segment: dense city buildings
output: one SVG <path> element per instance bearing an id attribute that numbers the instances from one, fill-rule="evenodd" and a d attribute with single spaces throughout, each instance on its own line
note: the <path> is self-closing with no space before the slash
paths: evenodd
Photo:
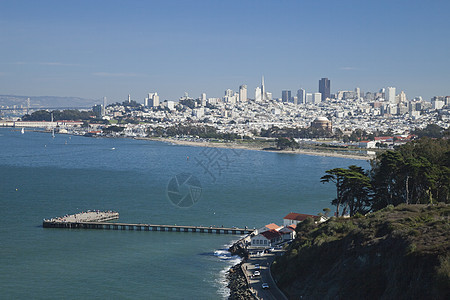
<path id="1" fill-rule="evenodd" d="M 337 136 L 348 135 L 359 130 L 368 134 L 382 132 L 407 136 L 417 128 L 424 128 L 429 124 L 435 124 L 443 128 L 449 128 L 450 118 L 450 96 L 435 96 L 429 102 L 419 97 L 408 98 L 404 90 L 397 94 L 395 87 L 382 88 L 377 91 L 362 91 L 358 87 L 348 90 L 328 91 L 331 82 L 326 78 L 321 79 L 320 90 L 331 95 L 324 99 L 322 93 L 312 91 L 308 93 L 304 88 L 298 89 L 294 97 L 290 90 L 284 90 L 279 97 L 272 98 L 272 94 L 266 90 L 263 77 L 260 85 L 256 87 L 254 98 L 248 98 L 248 85 L 240 84 L 238 93 L 226 88 L 223 97 L 207 97 L 205 92 L 195 99 L 186 92 L 178 101 L 168 100 L 161 101 L 157 92 L 150 92 L 142 104 L 132 101 L 130 96 L 121 104 L 117 103 L 106 106 L 106 97 L 101 105 L 97 105 L 93 108 L 95 116 L 111 124 L 119 123 L 126 128 L 125 135 L 144 135 L 153 130 L 165 130 L 177 124 L 195 126 L 212 126 L 220 133 L 232 134 L 242 137 L 253 137 L 270 128 L 322 128 Z M 104 126 L 102 123 L 94 126 Z M 27 110 L 24 105 L 22 111 Z"/>

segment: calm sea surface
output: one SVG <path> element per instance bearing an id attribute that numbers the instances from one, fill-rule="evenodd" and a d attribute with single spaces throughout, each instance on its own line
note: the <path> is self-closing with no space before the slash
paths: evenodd
<path id="1" fill-rule="evenodd" d="M 42 219 L 90 209 L 115 210 L 120 213 L 120 221 L 165 224 L 235 226 L 260 227 L 271 222 L 282 224 L 282 217 L 290 212 L 317 214 L 330 205 L 335 193 L 334 186 L 320 184 L 320 178 L 327 169 L 355 164 L 368 168 L 368 163 L 360 160 L 239 150 L 179 146 L 158 142 L 127 139 L 100 139 L 61 135 L 52 138 L 51 134 L 27 131 L 23 134 L 10 128 L 0 128 L 0 298 L 42 299 L 48 298 L 87 299 L 98 298 L 119 299 L 221 299 L 228 295 L 225 279 L 225 271 L 239 260 L 228 255 L 224 249 L 239 236 L 191 233 L 52 229 L 42 229 Z M 167 187 L 170 180 L 179 173 L 193 174 L 201 184 L 202 196 L 190 208 L 179 208 L 172 203 L 167 195 Z"/>

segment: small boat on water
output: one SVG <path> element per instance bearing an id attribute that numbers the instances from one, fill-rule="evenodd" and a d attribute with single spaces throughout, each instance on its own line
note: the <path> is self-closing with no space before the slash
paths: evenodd
<path id="1" fill-rule="evenodd" d="M 22 126 L 21 133 L 21 134 L 25 134 L 23 133 L 25 132 L 23 127 Z"/>

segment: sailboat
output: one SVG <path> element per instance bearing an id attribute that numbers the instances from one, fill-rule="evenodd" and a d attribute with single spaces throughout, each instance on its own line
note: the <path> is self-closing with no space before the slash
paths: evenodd
<path id="1" fill-rule="evenodd" d="M 55 138 L 55 132 L 53 127 L 52 132 L 52 138 Z"/>
<path id="2" fill-rule="evenodd" d="M 21 133 L 21 134 L 25 134 L 23 133 L 25 132 L 23 127 L 22 126 Z"/>

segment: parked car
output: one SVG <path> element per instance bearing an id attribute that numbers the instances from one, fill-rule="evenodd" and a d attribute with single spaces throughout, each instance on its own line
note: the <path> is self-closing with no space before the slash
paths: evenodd
<path id="1" fill-rule="evenodd" d="M 268 283 L 262 283 L 262 288 L 265 289 L 269 289 L 269 287 Z"/>

